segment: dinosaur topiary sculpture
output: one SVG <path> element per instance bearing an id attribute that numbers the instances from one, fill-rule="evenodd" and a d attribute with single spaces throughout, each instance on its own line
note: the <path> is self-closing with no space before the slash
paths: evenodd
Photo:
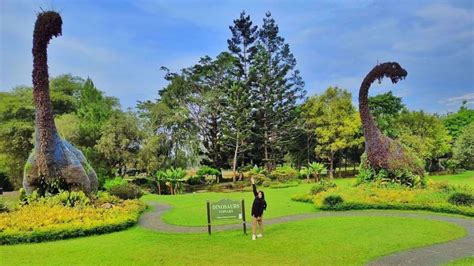
<path id="1" fill-rule="evenodd" d="M 89 193 L 96 191 L 98 187 L 98 183 L 95 171 L 91 167 L 82 153 L 66 141 L 60 138 L 55 126 L 53 114 L 52 105 L 49 94 L 49 80 L 47 60 L 47 47 L 51 39 L 62 34 L 62 20 L 59 14 L 53 11 L 46 11 L 38 14 L 34 29 L 33 42 L 33 70 L 32 74 L 33 82 L 33 97 L 36 110 L 35 117 L 35 146 L 33 151 L 30 155 L 24 169 L 23 186 L 28 194 L 38 189 L 40 194 L 51 193 L 56 193 L 59 189 L 72 190 L 79 190 Z"/>
<path id="2" fill-rule="evenodd" d="M 362 160 L 362 171 L 368 169 L 372 179 L 376 176 L 381 176 L 385 178 L 394 179 L 399 183 L 406 185 L 413 186 L 419 184 L 424 173 L 424 170 L 418 158 L 399 143 L 383 135 L 376 125 L 369 109 L 368 102 L 368 92 L 371 85 L 375 80 L 381 81 L 385 77 L 389 78 L 394 84 L 407 76 L 407 71 L 400 66 L 397 62 L 386 62 L 375 66 L 367 75 L 362 82 L 359 93 L 359 110 L 365 138 L 365 143 L 366 161 Z M 382 175 L 378 174 L 382 171 Z"/>

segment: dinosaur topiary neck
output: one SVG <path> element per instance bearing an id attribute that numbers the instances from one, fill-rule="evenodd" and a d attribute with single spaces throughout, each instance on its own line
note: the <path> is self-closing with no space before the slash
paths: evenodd
<path id="1" fill-rule="evenodd" d="M 43 32 L 44 26 L 39 19 L 36 21 L 33 39 L 33 47 L 32 51 L 33 55 L 33 70 L 32 74 L 33 84 L 33 98 L 36 110 L 35 117 L 35 148 L 38 156 L 37 159 L 40 166 L 40 171 L 42 175 L 49 176 L 50 174 L 49 167 L 51 164 L 56 142 L 58 136 L 54 121 L 52 104 L 49 93 L 49 78 L 47 60 L 47 49 L 49 40 L 53 37 L 47 33 Z"/>
<path id="2" fill-rule="evenodd" d="M 372 70 L 364 79 L 361 85 L 359 92 L 359 110 L 363 128 L 364 135 L 366 140 L 372 140 L 376 138 L 382 134 L 376 125 L 373 117 L 370 112 L 368 102 L 368 94 L 371 84 L 376 80 L 372 76 Z"/>

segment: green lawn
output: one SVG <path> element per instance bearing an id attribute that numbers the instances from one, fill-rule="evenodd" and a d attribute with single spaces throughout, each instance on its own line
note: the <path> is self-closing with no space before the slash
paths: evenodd
<path id="1" fill-rule="evenodd" d="M 464 172 L 459 174 L 453 175 L 441 175 L 427 176 L 434 181 L 446 181 L 450 184 L 455 185 L 467 185 L 471 187 L 472 188 L 474 188 L 474 171 L 466 171 Z"/>
<path id="2" fill-rule="evenodd" d="M 185 264 L 241 264 L 268 265 L 272 264 L 345 265 L 360 265 L 378 257 L 402 250 L 446 241 L 464 236 L 465 230 L 449 223 L 419 219 L 392 217 L 333 217 L 307 220 L 283 224 L 268 226 L 265 237 L 256 241 L 252 241 L 240 231 L 236 231 L 216 233 L 211 236 L 204 234 L 193 234 L 189 235 L 160 233 L 137 227 L 124 231 L 105 235 L 36 244 L 25 244 L 13 246 L 0 246 L 0 255 L 3 265 L 68 265 L 75 264 L 98 265 L 113 265 L 136 264 L 140 265 Z"/>
<path id="3" fill-rule="evenodd" d="M 447 265 L 454 266 L 454 265 L 459 266 L 470 266 L 474 265 L 474 256 L 470 257 L 468 257 L 453 261 L 447 264 Z"/>
<path id="4" fill-rule="evenodd" d="M 206 211 L 206 200 L 215 201 L 223 198 L 238 199 L 245 199 L 246 212 L 248 217 L 250 216 L 250 210 L 254 197 L 252 192 L 242 192 L 220 193 L 208 192 L 210 193 L 199 193 L 179 195 L 145 195 L 142 199 L 146 201 L 152 200 L 169 204 L 175 207 L 170 211 L 164 214 L 163 218 L 165 222 L 172 224 L 194 226 L 201 226 L 207 224 Z M 315 207 L 309 204 L 293 201 L 290 199 L 293 194 L 306 192 L 311 188 L 312 184 L 302 184 L 298 186 L 278 189 L 266 188 L 261 188 L 265 193 L 268 204 L 267 212 L 265 213 L 265 217 L 274 217 L 285 216 L 302 213 L 315 212 Z"/>

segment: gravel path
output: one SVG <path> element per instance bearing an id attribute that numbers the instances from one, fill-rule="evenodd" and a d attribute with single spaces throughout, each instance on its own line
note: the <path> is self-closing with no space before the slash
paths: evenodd
<path id="1" fill-rule="evenodd" d="M 318 212 L 288 216 L 265 219 L 265 225 L 270 225 L 312 218 L 333 217 L 352 217 L 356 216 L 371 217 L 396 217 L 419 218 L 447 222 L 463 227 L 467 232 L 467 236 L 444 243 L 403 251 L 379 258 L 374 261 L 369 263 L 369 265 L 438 265 L 446 263 L 453 260 L 474 255 L 474 219 L 468 218 L 460 218 L 433 214 L 425 213 L 417 213 L 397 211 L 366 210 L 368 211 L 323 212 Z M 161 215 L 172 207 L 170 205 L 152 202 L 148 203 L 154 210 L 147 212 L 142 215 L 139 221 L 139 225 L 148 229 L 162 232 L 179 233 L 207 233 L 207 226 L 182 226 L 167 224 L 161 219 Z M 229 224 L 227 225 L 216 225 L 212 227 L 212 232 L 241 229 L 243 224 Z M 247 223 L 248 231 L 251 224 Z"/>

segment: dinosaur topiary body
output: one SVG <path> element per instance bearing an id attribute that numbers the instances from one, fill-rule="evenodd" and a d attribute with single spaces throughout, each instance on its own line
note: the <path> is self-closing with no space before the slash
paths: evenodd
<path id="1" fill-rule="evenodd" d="M 416 185 L 417 181 L 414 179 L 419 179 L 424 175 L 424 170 L 418 158 L 399 143 L 383 135 L 376 125 L 369 109 L 368 102 L 368 92 L 371 85 L 375 80 L 381 81 L 385 77 L 390 78 L 392 83 L 396 83 L 407 76 L 407 72 L 397 62 L 387 62 L 375 66 L 367 75 L 362 82 L 359 93 L 359 108 L 365 139 L 366 162 L 362 162 L 363 169 L 371 168 L 374 176 L 378 175 L 380 171 L 384 171 L 384 177 L 392 179 L 396 179 L 397 182 L 412 186 Z"/>
<path id="2" fill-rule="evenodd" d="M 51 11 L 39 13 L 36 21 L 33 39 L 33 70 L 32 74 L 33 82 L 33 97 L 36 111 L 35 116 L 35 146 L 33 151 L 30 155 L 24 169 L 23 185 L 27 193 L 30 193 L 37 189 L 43 194 L 47 192 L 54 193 L 60 189 L 75 190 L 81 190 L 87 193 L 96 191 L 98 187 L 98 183 L 95 171 L 91 168 L 83 154 L 69 143 L 59 137 L 55 126 L 52 105 L 49 94 L 49 80 L 47 60 L 47 47 L 51 39 L 62 34 L 62 19 L 58 13 Z"/>

